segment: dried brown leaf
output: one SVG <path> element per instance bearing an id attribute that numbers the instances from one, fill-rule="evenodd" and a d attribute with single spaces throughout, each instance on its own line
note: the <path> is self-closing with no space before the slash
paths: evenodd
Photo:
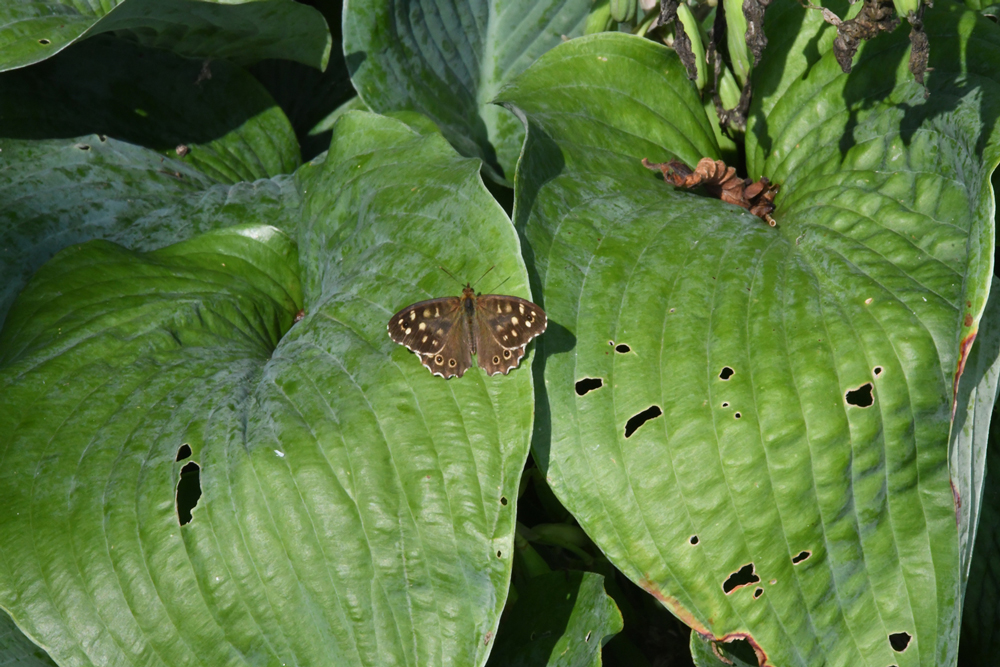
<path id="1" fill-rule="evenodd" d="M 727 166 L 724 162 L 705 157 L 701 159 L 693 170 L 677 159 L 664 163 L 652 163 L 644 157 L 641 163 L 648 169 L 661 171 L 665 181 L 679 187 L 687 189 L 701 186 L 707 194 L 723 201 L 746 209 L 772 226 L 777 225 L 771 215 L 775 208 L 773 202 L 778 190 L 778 186 L 770 183 L 766 176 L 755 182 L 748 179 L 739 178 L 734 167 Z"/>

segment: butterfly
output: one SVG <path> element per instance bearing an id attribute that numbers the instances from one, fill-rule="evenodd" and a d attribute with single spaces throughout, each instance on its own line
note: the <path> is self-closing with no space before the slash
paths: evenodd
<path id="1" fill-rule="evenodd" d="M 395 314 L 386 326 L 391 339 L 413 351 L 433 374 L 446 378 L 463 375 L 472 365 L 472 355 L 476 353 L 479 365 L 490 375 L 505 373 L 518 366 L 528 342 L 545 331 L 547 324 L 546 313 L 534 303 L 514 296 L 498 295 L 478 295 L 467 282 L 461 296 L 433 299 L 412 304 Z"/>

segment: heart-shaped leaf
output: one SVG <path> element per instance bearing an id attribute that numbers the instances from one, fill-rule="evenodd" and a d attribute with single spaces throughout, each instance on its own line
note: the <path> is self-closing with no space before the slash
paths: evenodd
<path id="1" fill-rule="evenodd" d="M 955 663 L 962 572 L 957 493 L 979 483 L 950 477 L 973 474 L 949 464 L 949 440 L 956 386 L 988 294 L 994 229 L 990 174 L 998 161 L 996 87 L 985 74 L 996 70 L 1000 31 L 986 20 L 948 6 L 927 13 L 932 52 L 928 99 L 908 71 L 906 30 L 883 36 L 860 51 L 852 74 L 839 72 L 820 13 L 789 3 L 768 16 L 769 58 L 755 70 L 755 105 L 747 143 L 751 175 L 780 183 L 775 229 L 738 208 L 666 185 L 639 162 L 714 157 L 709 124 L 678 60 L 663 48 L 624 35 L 602 35 L 576 40 L 549 52 L 500 96 L 529 123 L 525 154 L 518 169 L 516 215 L 551 323 L 537 368 L 544 382 L 534 441 L 535 455 L 560 499 L 613 562 L 702 635 L 719 640 L 746 638 L 766 665 L 943 665 Z"/>
<path id="2" fill-rule="evenodd" d="M 532 387 L 528 367 L 490 378 L 477 369 L 449 382 L 430 375 L 413 355 L 387 338 L 386 323 L 394 310 L 419 299 L 456 291 L 437 263 L 476 277 L 494 263 L 507 291 L 526 296 L 527 279 L 513 227 L 480 181 L 478 161 L 458 157 L 439 134 L 422 136 L 399 121 L 355 112 L 338 121 L 331 150 L 322 163 L 305 165 L 296 177 L 303 201 L 298 247 L 280 230 L 261 225 L 228 227 L 147 254 L 100 241 L 70 247 L 42 268 L 14 304 L 0 338 L 0 462 L 0 604 L 27 635 L 61 664 L 309 664 L 372 665 L 444 663 L 482 665 L 489 653 L 509 582 L 518 479 L 527 454 L 532 415 Z"/>
<path id="3" fill-rule="evenodd" d="M 0 5 L 0 71 L 23 67 L 51 57 L 74 42 L 100 33 L 113 32 L 130 35 L 141 43 L 171 50 L 188 57 L 223 58 L 242 64 L 249 64 L 265 58 L 287 58 L 322 69 L 326 66 L 331 44 L 330 34 L 322 15 L 314 9 L 291 0 L 263 0 L 227 2 L 212 0 L 112 0 L 102 3 L 80 3 L 69 0 L 20 0 Z"/>
<path id="4" fill-rule="evenodd" d="M 517 0 L 513 2 L 474 0 L 447 4 L 366 0 L 362 2 L 344 2 L 344 51 L 355 88 L 371 110 L 383 113 L 407 109 L 427 115 L 439 125 L 443 133 L 461 154 L 483 158 L 490 176 L 501 183 L 512 179 L 524 135 L 521 124 L 507 111 L 491 103 L 498 90 L 545 52 L 565 40 L 582 34 L 591 4 L 590 0 Z"/>

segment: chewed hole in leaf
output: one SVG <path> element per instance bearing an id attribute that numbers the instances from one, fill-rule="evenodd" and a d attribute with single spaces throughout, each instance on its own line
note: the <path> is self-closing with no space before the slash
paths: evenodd
<path id="1" fill-rule="evenodd" d="M 700 541 L 697 535 L 692 535 L 689 540 L 690 545 L 697 545 Z"/>
<path id="2" fill-rule="evenodd" d="M 893 650 L 897 652 L 901 652 L 905 651 L 909 644 L 911 637 L 910 633 L 902 632 L 889 634 L 889 638 L 890 644 Z"/>
<path id="3" fill-rule="evenodd" d="M 723 590 L 727 595 L 738 588 L 760 582 L 759 578 L 754 572 L 754 564 L 751 562 L 744 566 L 736 572 L 732 573 L 728 579 L 723 584 Z"/>
<path id="4" fill-rule="evenodd" d="M 724 381 L 728 381 L 735 373 L 733 369 L 727 366 L 724 366 L 719 375 L 719 378 Z"/>
<path id="5" fill-rule="evenodd" d="M 501 497 L 500 502 L 502 506 L 506 506 L 508 503 L 508 501 L 506 497 Z"/>
<path id="6" fill-rule="evenodd" d="M 810 551 L 804 550 L 791 559 L 793 564 L 798 564 L 806 560 L 812 555 Z"/>
<path id="7" fill-rule="evenodd" d="M 600 378 L 583 378 L 575 383 L 575 390 L 578 396 L 583 396 L 589 392 L 601 388 L 603 385 L 603 380 Z"/>
<path id="8" fill-rule="evenodd" d="M 631 350 L 630 346 L 626 344 L 619 344 L 615 346 L 615 351 L 622 354 L 630 352 Z"/>
<path id="9" fill-rule="evenodd" d="M 724 401 L 721 405 L 722 408 L 726 408 L 730 405 L 728 401 Z"/>
<path id="10" fill-rule="evenodd" d="M 656 418 L 662 415 L 662 411 L 658 406 L 654 405 L 635 415 L 628 420 L 625 427 L 625 438 L 631 437 L 639 427 L 648 421 Z"/>
<path id="11" fill-rule="evenodd" d="M 883 368 L 880 366 L 875 366 L 873 369 L 873 375 L 878 376 L 883 372 Z"/>
<path id="12" fill-rule="evenodd" d="M 185 443 L 179 447 L 175 460 L 178 462 L 190 457 L 192 455 L 192 451 L 189 445 Z"/>
<path id="13" fill-rule="evenodd" d="M 497 558 L 502 558 L 502 551 L 500 550 L 498 550 L 496 556 L 497 554 Z"/>
<path id="14" fill-rule="evenodd" d="M 200 468 L 197 463 L 189 462 L 182 467 L 176 491 L 176 509 L 180 525 L 185 525 L 192 520 L 192 512 L 199 500 L 202 492 L 200 484 Z"/>
<path id="15" fill-rule="evenodd" d="M 740 419 L 742 416 L 740 412 L 736 412 L 734 415 L 735 420 L 736 419 Z"/>
<path id="16" fill-rule="evenodd" d="M 763 593 L 764 592 L 763 588 L 757 587 L 759 588 L 756 588 L 753 595 L 754 599 L 756 599 L 760 597 Z"/>
<path id="17" fill-rule="evenodd" d="M 864 384 L 856 389 L 847 391 L 845 395 L 846 402 L 850 405 L 862 408 L 870 407 L 873 403 L 873 384 L 869 382 Z"/>
<path id="18" fill-rule="evenodd" d="M 46 38 L 42 38 L 38 40 L 38 43 L 42 45 L 50 45 L 51 43 L 52 42 L 48 39 Z"/>
<path id="19" fill-rule="evenodd" d="M 592 631 L 588 631 L 588 632 L 585 637 L 585 642 L 589 642 L 589 641 L 591 637 Z"/>

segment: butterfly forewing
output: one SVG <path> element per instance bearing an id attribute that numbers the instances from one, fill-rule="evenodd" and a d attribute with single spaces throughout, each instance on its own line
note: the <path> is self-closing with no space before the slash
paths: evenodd
<path id="1" fill-rule="evenodd" d="M 510 369 L 517 367 L 525 352 L 525 345 L 546 330 L 547 320 L 545 313 L 534 303 L 517 297 L 500 295 L 481 295 L 476 298 L 476 324 L 474 329 L 476 350 L 479 364 L 490 376 L 499 373 L 508 373 Z"/>
<path id="2" fill-rule="evenodd" d="M 388 325 L 389 334 L 392 340 L 405 346 L 416 354 L 424 365 L 434 374 L 447 378 L 462 375 L 472 364 L 470 336 L 461 305 L 461 300 L 457 296 L 420 302 L 405 308 L 393 316 Z"/>
<path id="3" fill-rule="evenodd" d="M 419 302 L 405 308 L 394 315 L 388 324 L 388 332 L 394 342 L 404 345 L 412 351 L 418 354 L 436 353 L 442 349 L 455 327 L 461 320 L 460 299 L 456 297 L 449 297 Z"/>

